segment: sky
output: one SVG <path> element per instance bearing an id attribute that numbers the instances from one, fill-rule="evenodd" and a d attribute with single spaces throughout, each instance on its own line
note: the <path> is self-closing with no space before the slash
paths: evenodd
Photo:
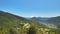
<path id="1" fill-rule="evenodd" d="M 60 16 L 60 0 L 0 0 L 0 10 L 4 10 L 3 11 L 11 13 L 19 16 L 26 17 L 34 17 L 32 16 L 41 17 L 51 17 Z"/>

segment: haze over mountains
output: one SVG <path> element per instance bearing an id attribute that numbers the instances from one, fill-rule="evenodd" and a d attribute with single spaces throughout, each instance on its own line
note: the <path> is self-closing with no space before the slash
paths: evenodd
<path id="1" fill-rule="evenodd" d="M 53 28 L 60 28 L 60 16 L 56 16 L 58 17 L 49 17 L 51 18 L 47 17 L 33 17 L 28 19 L 31 20 L 38 22 L 40 24 L 45 25 L 43 26 L 48 26 L 49 28 L 49 26 Z"/>

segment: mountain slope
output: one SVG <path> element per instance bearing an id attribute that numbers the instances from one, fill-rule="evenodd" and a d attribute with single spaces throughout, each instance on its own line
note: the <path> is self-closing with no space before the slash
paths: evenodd
<path id="1" fill-rule="evenodd" d="M 37 17 L 33 17 L 29 19 L 35 21 L 38 23 L 43 26 L 46 26 L 52 28 L 60 28 L 59 24 L 60 26 L 60 17 L 58 16 L 59 17 L 55 17 L 47 18 Z"/>
<path id="2" fill-rule="evenodd" d="M 20 22 L 21 23 L 25 23 L 27 21 L 28 23 L 28 20 L 24 19 L 26 18 L 21 17 L 8 13 L 1 11 L 0 12 L 0 27 L 4 27 L 4 26 L 8 27 L 13 26 L 18 26 Z"/>
<path id="3" fill-rule="evenodd" d="M 53 17 L 46 21 L 49 23 L 55 24 L 59 29 L 60 27 L 60 16 L 56 16 L 58 17 Z"/>
<path id="4" fill-rule="evenodd" d="M 37 25 L 37 24 L 35 24 L 35 22 L 28 20 L 20 16 L 17 16 L 6 12 L 0 11 L 0 34 L 21 34 L 20 32 L 21 32 L 21 30 L 23 31 L 23 33 L 27 31 L 26 29 L 30 27 L 30 25 L 34 24 L 33 25 Z M 21 29 L 22 28 L 22 29 Z"/>

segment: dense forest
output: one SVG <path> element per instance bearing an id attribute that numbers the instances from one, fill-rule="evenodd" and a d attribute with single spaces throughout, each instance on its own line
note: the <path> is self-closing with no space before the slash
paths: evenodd
<path id="1" fill-rule="evenodd" d="M 0 34 L 60 34 L 60 29 L 55 28 L 51 28 L 44 26 L 39 25 L 39 24 L 34 21 L 27 19 L 23 17 L 19 16 L 9 13 L 2 11 L 0 11 Z"/>

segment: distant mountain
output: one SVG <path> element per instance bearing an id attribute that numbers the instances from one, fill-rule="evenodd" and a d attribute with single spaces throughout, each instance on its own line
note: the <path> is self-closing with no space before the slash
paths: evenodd
<path id="1" fill-rule="evenodd" d="M 30 18 L 30 20 L 39 21 L 45 21 L 49 19 L 49 18 L 37 17 L 34 17 Z"/>
<path id="2" fill-rule="evenodd" d="M 60 28 L 60 16 L 56 17 L 47 18 L 37 17 L 33 17 L 29 19 L 35 21 L 41 25 L 41 23 L 44 27 L 45 26 L 56 28 Z"/>
<path id="3" fill-rule="evenodd" d="M 60 27 L 60 16 L 56 16 L 58 17 L 53 17 L 47 20 L 48 23 L 50 23 L 54 24 L 58 26 L 59 29 Z"/>

